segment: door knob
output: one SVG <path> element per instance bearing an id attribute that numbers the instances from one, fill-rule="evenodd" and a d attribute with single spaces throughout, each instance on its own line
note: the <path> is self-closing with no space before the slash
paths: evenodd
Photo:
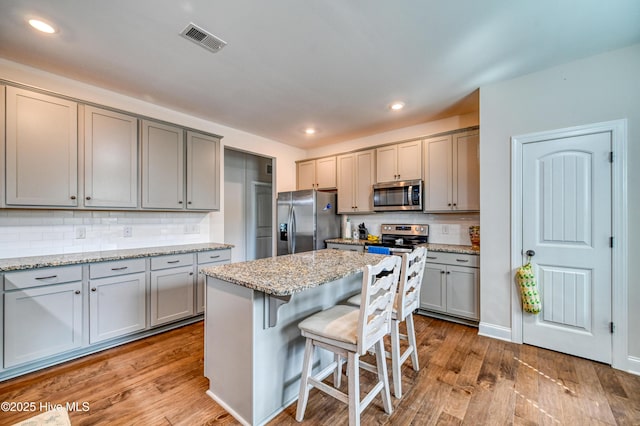
<path id="1" fill-rule="evenodd" d="M 524 253 L 529 257 L 531 257 L 535 256 L 535 251 L 533 250 L 528 250 Z"/>

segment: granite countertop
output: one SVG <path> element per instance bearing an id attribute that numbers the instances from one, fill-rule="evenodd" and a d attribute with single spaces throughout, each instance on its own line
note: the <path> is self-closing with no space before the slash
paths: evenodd
<path id="1" fill-rule="evenodd" d="M 286 296 L 328 283 L 361 271 L 364 266 L 375 264 L 382 260 L 385 256 L 381 255 L 349 251 L 325 249 L 321 250 L 228 264 L 203 268 L 202 273 L 208 276 L 236 284 L 276 296 Z"/>
<path id="2" fill-rule="evenodd" d="M 198 244 L 192 244 L 126 249 L 91 252 L 24 257 L 0 259 L 0 272 L 12 271 L 36 268 L 70 265 L 86 263 L 119 260 L 164 255 L 189 253 L 205 251 L 231 249 L 234 245 L 221 243 L 202 243 Z"/>
<path id="3" fill-rule="evenodd" d="M 468 245 L 437 244 L 435 243 L 428 243 L 423 245 L 430 251 L 439 252 L 446 252 L 462 254 L 480 255 L 480 250 Z M 343 244 L 352 245 L 364 245 L 369 241 L 365 240 L 348 239 L 340 238 L 336 238 L 334 239 L 329 239 L 324 241 L 327 243 Z"/>

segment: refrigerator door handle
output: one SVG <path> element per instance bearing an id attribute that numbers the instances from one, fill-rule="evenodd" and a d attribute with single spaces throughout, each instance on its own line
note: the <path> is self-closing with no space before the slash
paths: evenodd
<path id="1" fill-rule="evenodd" d="M 291 209 L 291 225 L 290 230 L 291 228 L 290 236 L 289 240 L 291 245 L 290 252 L 292 254 L 296 252 L 296 220 L 295 209 L 293 206 Z"/>
<path id="2" fill-rule="evenodd" d="M 292 223 L 292 206 L 289 206 L 289 209 L 287 217 L 287 254 L 291 254 L 293 234 Z"/>

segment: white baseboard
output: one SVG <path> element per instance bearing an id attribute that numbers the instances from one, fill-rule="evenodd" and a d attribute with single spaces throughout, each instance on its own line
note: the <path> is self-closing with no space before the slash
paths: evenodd
<path id="1" fill-rule="evenodd" d="M 511 328 L 480 322 L 478 334 L 484 336 L 506 341 L 510 342 L 512 341 Z"/>
<path id="2" fill-rule="evenodd" d="M 221 407 L 235 418 L 239 422 L 244 426 L 251 426 L 251 423 L 246 420 L 219 398 L 210 390 L 207 390 L 206 393 L 209 397 L 218 403 Z"/>
<path id="3" fill-rule="evenodd" d="M 627 372 L 631 373 L 632 374 L 640 376 L 640 358 L 631 356 L 627 356 Z"/>

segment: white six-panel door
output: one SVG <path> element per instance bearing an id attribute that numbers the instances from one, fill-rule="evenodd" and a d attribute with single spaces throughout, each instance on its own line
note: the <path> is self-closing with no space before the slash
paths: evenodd
<path id="1" fill-rule="evenodd" d="M 612 234 L 611 162 L 609 156 L 612 142 L 610 131 L 527 143 L 522 146 L 522 249 L 536 251 L 532 259 L 542 302 L 542 312 L 537 315 L 523 313 L 522 342 L 611 364 L 612 338 L 610 327 L 612 316 L 612 283 L 610 238 Z"/>

